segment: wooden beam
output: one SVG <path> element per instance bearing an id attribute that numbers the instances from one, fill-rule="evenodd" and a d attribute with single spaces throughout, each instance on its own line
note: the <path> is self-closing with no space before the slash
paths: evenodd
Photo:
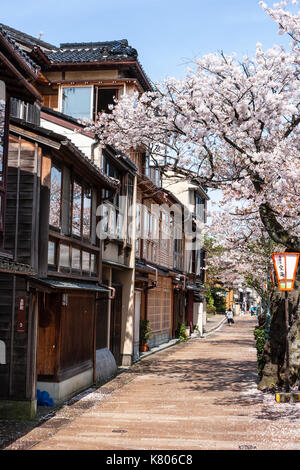
<path id="1" fill-rule="evenodd" d="M 12 132 L 18 135 L 32 140 L 48 146 L 53 148 L 59 150 L 61 146 L 61 143 L 55 141 L 45 137 L 41 136 L 36 133 L 25 130 L 12 124 L 10 124 L 9 128 L 10 132 Z"/>

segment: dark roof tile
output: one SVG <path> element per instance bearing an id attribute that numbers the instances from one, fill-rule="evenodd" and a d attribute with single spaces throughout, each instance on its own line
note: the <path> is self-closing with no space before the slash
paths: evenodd
<path id="1" fill-rule="evenodd" d="M 19 274 L 31 275 L 35 274 L 33 270 L 29 265 L 20 263 L 14 261 L 1 256 L 0 257 L 0 272 L 9 272 Z"/>
<path id="2" fill-rule="evenodd" d="M 7 30 L 3 27 L 5 25 L 0 24 L 0 33 L 10 45 L 14 50 L 15 52 L 31 71 L 34 75 L 38 75 L 40 68 L 25 51 L 20 48 L 16 42 L 11 36 Z"/>
<path id="3" fill-rule="evenodd" d="M 10 123 L 19 125 L 23 128 L 27 128 L 39 134 L 55 140 L 59 142 L 66 147 L 91 171 L 100 178 L 105 185 L 111 189 L 117 189 L 120 185 L 120 181 L 107 175 L 89 158 L 69 139 L 65 136 L 57 133 L 53 131 L 39 126 L 20 119 L 11 117 L 10 119 Z"/>
<path id="4" fill-rule="evenodd" d="M 136 49 L 129 46 L 127 40 L 122 40 L 118 41 L 113 41 L 93 43 L 81 43 L 71 44 L 73 43 L 62 44 L 60 49 L 49 51 L 51 52 L 45 51 L 43 52 L 51 63 L 75 63 L 82 62 L 82 63 L 114 60 L 127 59 L 136 59 L 138 55 Z"/>
<path id="5" fill-rule="evenodd" d="M 38 46 L 39 46 L 44 49 L 52 50 L 53 49 L 57 49 L 57 47 L 42 40 L 29 35 L 25 33 L 0 23 L 0 27 L 14 40 L 17 42 L 29 47 Z"/>

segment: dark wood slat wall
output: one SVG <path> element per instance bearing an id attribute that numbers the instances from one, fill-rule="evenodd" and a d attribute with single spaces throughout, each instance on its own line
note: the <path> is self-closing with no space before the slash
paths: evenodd
<path id="1" fill-rule="evenodd" d="M 0 337 L 6 344 L 6 364 L 0 366 L 0 399 L 32 399 L 34 394 L 34 386 L 35 376 L 31 368 L 35 366 L 36 344 L 36 318 L 37 312 L 36 307 L 32 305 L 33 299 L 27 291 L 27 280 L 26 275 L 22 276 L 2 273 L 0 277 Z M 27 264 L 36 269 L 38 258 L 38 228 L 37 224 L 39 211 L 39 192 L 40 188 L 39 175 L 41 152 L 37 145 L 14 136 L 10 136 L 8 156 L 6 220 L 5 248 L 11 252 L 16 262 Z M 18 310 L 18 297 L 24 297 L 26 301 L 25 327 L 24 332 L 17 332 Z M 13 350 L 10 348 L 13 343 Z"/>
<path id="2" fill-rule="evenodd" d="M 11 352 L 10 346 L 11 338 L 11 328 L 12 306 L 13 282 L 13 277 L 6 274 L 0 274 L 0 313 L 1 311 L 0 320 L 0 336 L 1 340 L 5 342 L 6 356 L 6 364 L 1 364 L 0 369 L 0 399 L 8 398 L 9 394 L 9 374 L 10 370 L 9 365 L 9 360 Z"/>
<path id="3" fill-rule="evenodd" d="M 26 291 L 26 278 L 2 273 L 0 277 L 0 339 L 5 342 L 6 349 L 6 364 L 1 364 L 0 369 L 0 399 L 32 399 L 34 375 L 29 364 L 34 364 L 35 356 L 35 324 L 36 310 L 30 312 L 30 298 Z M 22 296 L 26 298 L 26 307 L 25 332 L 17 332 L 18 312 L 18 304 L 17 299 Z M 10 348 L 13 343 L 13 350 Z"/>
<path id="4" fill-rule="evenodd" d="M 8 155 L 8 183 L 6 215 L 6 232 L 5 237 L 6 249 L 12 252 L 15 256 L 15 260 L 21 263 L 30 265 L 37 270 L 38 236 L 38 224 L 37 224 L 39 209 L 39 179 L 37 173 L 38 168 L 40 165 L 40 152 L 35 144 L 28 142 L 23 139 L 18 139 L 11 136 Z"/>

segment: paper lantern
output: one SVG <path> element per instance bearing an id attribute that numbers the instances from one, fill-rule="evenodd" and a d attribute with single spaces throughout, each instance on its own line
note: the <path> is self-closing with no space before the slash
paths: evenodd
<path id="1" fill-rule="evenodd" d="M 289 291 L 293 290 L 297 269 L 299 258 L 299 253 L 291 253 L 285 252 L 287 253 L 273 253 L 272 255 L 276 274 L 278 281 L 279 289 L 282 291 Z"/>

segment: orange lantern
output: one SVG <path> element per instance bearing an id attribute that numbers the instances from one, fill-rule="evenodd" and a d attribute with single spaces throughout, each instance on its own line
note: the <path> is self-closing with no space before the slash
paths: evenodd
<path id="1" fill-rule="evenodd" d="M 286 252 L 284 253 L 273 253 L 272 255 L 276 274 L 280 291 L 291 291 L 293 290 L 297 269 L 300 253 L 292 253 Z"/>

